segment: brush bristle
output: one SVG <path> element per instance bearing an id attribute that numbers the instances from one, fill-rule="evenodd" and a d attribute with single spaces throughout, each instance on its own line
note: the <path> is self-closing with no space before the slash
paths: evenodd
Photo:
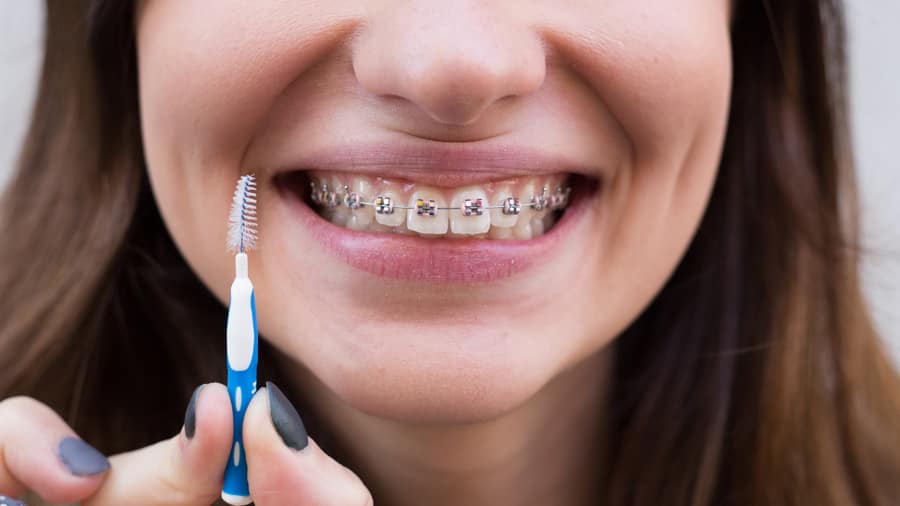
<path id="1" fill-rule="evenodd" d="M 240 252 L 251 249 L 255 246 L 257 237 L 256 194 L 256 184 L 254 175 L 244 175 L 238 180 L 233 199 L 229 220 L 228 246 L 231 251 Z"/>

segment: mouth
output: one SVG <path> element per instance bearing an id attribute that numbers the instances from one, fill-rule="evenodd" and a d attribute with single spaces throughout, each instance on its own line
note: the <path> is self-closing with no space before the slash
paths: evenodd
<path id="1" fill-rule="evenodd" d="M 275 174 L 273 181 L 278 194 L 298 218 L 297 222 L 332 254 L 352 266 L 380 277 L 403 280 L 423 280 L 433 282 L 485 282 L 498 280 L 550 261 L 568 248 L 575 247 L 582 235 L 576 230 L 588 219 L 602 182 L 597 173 L 532 170 L 517 174 L 509 169 L 435 177 L 433 171 L 425 178 L 414 170 L 395 169 L 375 171 L 368 167 L 363 170 L 327 167 L 311 169 L 284 170 Z"/>
<path id="2" fill-rule="evenodd" d="M 568 207 L 574 184 L 579 187 L 587 183 L 565 174 L 502 180 L 452 189 L 422 185 L 412 181 L 334 172 L 311 171 L 294 173 L 295 180 L 283 182 L 297 191 L 305 187 L 308 191 L 299 195 L 307 205 L 332 224 L 349 229 L 366 232 L 411 235 L 428 238 L 456 239 L 471 238 L 490 240 L 530 240 L 549 232 Z"/>

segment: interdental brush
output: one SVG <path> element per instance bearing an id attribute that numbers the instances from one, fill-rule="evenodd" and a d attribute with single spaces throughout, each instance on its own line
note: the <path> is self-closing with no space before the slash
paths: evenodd
<path id="1" fill-rule="evenodd" d="M 227 385 L 233 408 L 233 444 L 226 467 L 221 498 L 230 505 L 246 505 L 252 503 L 247 478 L 247 466 L 243 452 L 242 427 L 246 407 L 256 390 L 258 334 L 254 290 L 248 275 L 248 258 L 245 252 L 255 246 L 257 236 L 256 195 L 256 184 L 254 175 L 243 175 L 238 181 L 234 195 L 229 220 L 228 246 L 235 254 L 236 275 L 231 288 L 226 330 L 227 344 Z"/>

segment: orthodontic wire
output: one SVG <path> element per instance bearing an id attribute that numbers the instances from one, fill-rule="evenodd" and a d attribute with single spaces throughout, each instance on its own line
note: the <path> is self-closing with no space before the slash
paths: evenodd
<path id="1" fill-rule="evenodd" d="M 539 211 L 553 206 L 549 202 L 549 190 L 547 186 L 543 186 L 541 194 L 533 194 L 530 200 L 523 204 L 516 204 L 520 207 L 535 207 L 540 204 Z M 311 181 L 310 184 L 314 202 L 320 203 L 317 199 L 317 195 L 321 192 L 328 192 L 333 193 L 337 198 L 338 190 L 328 190 L 328 184 L 324 183 L 317 189 L 315 183 Z M 561 198 L 562 202 L 567 203 L 568 197 L 571 192 L 571 187 L 566 187 L 564 192 L 562 186 L 557 186 L 557 191 L 556 195 L 562 194 Z M 342 200 L 346 199 L 348 195 L 356 192 L 349 192 L 349 185 L 342 185 L 344 192 L 344 199 L 338 199 L 336 204 L 332 205 L 324 202 L 331 207 L 339 207 Z M 415 210 L 419 208 L 416 206 L 412 206 L 396 204 L 392 204 L 391 209 Z M 508 204 L 499 204 L 495 205 L 485 205 L 479 206 L 479 209 L 505 209 Z M 373 202 L 369 202 L 361 200 L 357 202 L 357 207 L 367 206 L 376 207 L 381 206 Z M 460 207 L 434 207 L 434 211 L 441 210 L 454 210 L 464 212 Z M 535 200 L 540 197 L 540 203 Z M 344 204 L 353 209 L 354 207 Z M 516 199 L 516 197 L 506 197 Z M 426 202 L 429 200 L 421 199 Z"/>

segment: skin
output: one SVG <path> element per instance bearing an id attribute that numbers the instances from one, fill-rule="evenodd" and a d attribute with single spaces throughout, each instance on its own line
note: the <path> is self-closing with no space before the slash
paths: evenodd
<path id="1" fill-rule="evenodd" d="M 316 466 L 295 464 L 300 453 L 272 456 L 282 450 L 256 396 L 244 428 L 252 489 L 271 491 L 256 504 L 314 504 L 312 493 L 328 504 L 349 504 L 337 491 L 355 490 L 362 505 L 375 490 L 381 504 L 594 504 L 601 493 L 592 485 L 603 472 L 605 398 L 613 365 L 608 345 L 640 314 L 666 282 L 693 237 L 708 200 L 721 153 L 731 88 L 728 2 L 722 0 L 571 2 L 403 2 L 391 0 L 312 2 L 220 2 L 148 0 L 137 7 L 140 104 L 147 167 L 159 208 L 179 250 L 223 305 L 234 273 L 233 256 L 225 250 L 225 221 L 235 181 L 241 173 L 256 172 L 260 186 L 260 242 L 250 257 L 261 335 L 282 351 L 299 387 L 348 449 L 362 482 L 311 444 Z M 534 146 L 595 166 L 603 183 L 582 230 L 552 262 L 502 282 L 440 288 L 383 280 L 355 270 L 331 256 L 307 235 L 272 187 L 272 170 L 298 154 L 341 141 L 511 143 Z M 228 451 L 227 393 L 219 385 L 201 398 L 197 433 L 210 439 L 211 462 Z M 115 492 L 146 488 L 152 455 L 142 448 L 112 464 L 147 477 L 106 479 L 94 504 L 115 504 Z M 181 435 L 161 444 L 182 459 L 199 445 Z M 197 486 L 189 466 L 169 486 Z"/>

